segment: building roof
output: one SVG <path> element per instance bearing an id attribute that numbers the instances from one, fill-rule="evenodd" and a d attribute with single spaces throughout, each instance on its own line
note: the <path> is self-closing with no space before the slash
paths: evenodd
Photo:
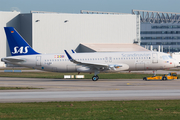
<path id="1" fill-rule="evenodd" d="M 141 23 L 180 23 L 180 13 L 168 12 L 153 11 L 141 10 L 132 10 L 132 14 L 140 15 L 140 19 Z"/>
<path id="2" fill-rule="evenodd" d="M 82 43 L 76 48 L 76 52 L 118 52 L 116 51 L 120 52 L 119 51 L 123 52 L 128 51 L 150 51 L 136 44 L 96 44 L 86 43 Z"/>

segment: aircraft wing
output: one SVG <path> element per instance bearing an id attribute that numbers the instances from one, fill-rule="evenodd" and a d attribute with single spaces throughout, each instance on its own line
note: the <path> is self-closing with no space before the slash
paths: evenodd
<path id="1" fill-rule="evenodd" d="M 99 63 L 85 62 L 78 61 L 72 58 L 69 53 L 65 50 L 64 50 L 70 61 L 78 65 L 80 65 L 88 67 L 92 69 L 105 70 L 106 69 L 107 70 L 112 69 L 110 70 L 115 70 L 117 68 L 126 66 L 125 67 L 126 69 L 128 67 L 126 67 L 128 65 L 124 64 L 116 64 L 108 65 L 110 64 Z"/>
<path id="2" fill-rule="evenodd" d="M 11 62 L 25 62 L 25 59 L 19 58 L 2 58 L 1 61 L 8 62 L 6 61 Z"/>

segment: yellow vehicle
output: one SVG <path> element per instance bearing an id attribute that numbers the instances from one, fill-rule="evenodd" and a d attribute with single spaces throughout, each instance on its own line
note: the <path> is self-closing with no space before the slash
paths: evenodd
<path id="1" fill-rule="evenodd" d="M 166 75 L 165 74 L 162 76 L 156 76 L 148 77 L 144 77 L 143 80 L 167 80 L 178 79 L 177 73 L 173 72 L 171 73 L 170 73 Z"/>

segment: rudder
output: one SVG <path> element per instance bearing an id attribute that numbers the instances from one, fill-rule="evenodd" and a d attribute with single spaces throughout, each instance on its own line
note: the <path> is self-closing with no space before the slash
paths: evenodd
<path id="1" fill-rule="evenodd" d="M 4 27 L 4 28 L 6 35 L 9 46 L 11 53 L 12 56 L 23 55 L 27 55 L 40 54 L 38 53 L 31 48 L 30 46 L 22 37 L 13 27 Z"/>

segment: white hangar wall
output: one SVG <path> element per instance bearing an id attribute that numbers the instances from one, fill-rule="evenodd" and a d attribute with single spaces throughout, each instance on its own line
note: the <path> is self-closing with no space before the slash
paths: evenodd
<path id="1" fill-rule="evenodd" d="M 19 16 L 17 16 L 21 13 L 19 12 L 5 12 L 1 11 L 0 14 L 0 58 L 2 58 L 8 56 L 9 56 L 9 49 L 6 48 L 9 48 L 7 42 L 5 33 L 4 28 L 4 27 L 9 26 L 10 28 L 10 26 L 14 27 L 18 30 L 20 30 L 19 21 Z M 0 60 L 0 67 L 5 67 L 5 66 L 4 62 L 1 62 Z"/>
<path id="2" fill-rule="evenodd" d="M 65 49 L 70 51 L 71 49 L 75 50 L 80 43 L 130 43 L 132 44 L 137 37 L 137 24 L 137 15 L 125 14 L 118 15 L 108 14 L 78 14 L 46 13 L 32 13 L 32 45 L 35 50 L 41 53 L 60 53 L 64 52 Z"/>

